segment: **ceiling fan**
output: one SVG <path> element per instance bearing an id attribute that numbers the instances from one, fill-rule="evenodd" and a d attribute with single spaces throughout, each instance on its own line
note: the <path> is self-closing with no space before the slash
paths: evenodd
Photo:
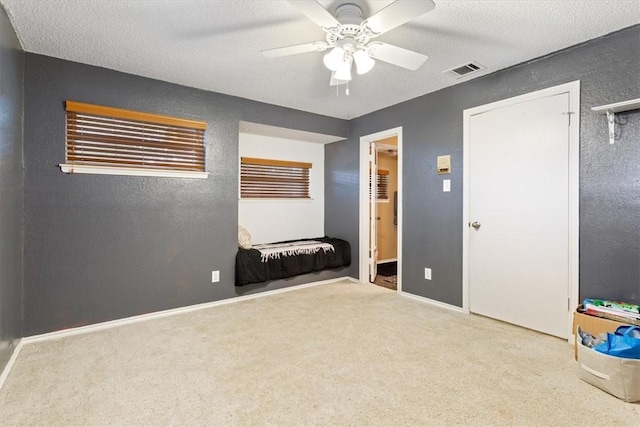
<path id="1" fill-rule="evenodd" d="M 375 59 L 415 71 L 429 58 L 425 55 L 379 41 L 371 40 L 405 23 L 434 9 L 435 5 L 432 0 L 397 0 L 365 20 L 359 5 L 348 0 L 336 8 L 334 16 L 315 0 L 288 0 L 290 4 L 297 8 L 326 32 L 326 40 L 266 50 L 260 52 L 266 57 L 273 58 L 315 51 L 325 51 L 331 49 L 324 57 L 323 61 L 326 67 L 332 71 L 330 86 L 348 83 L 352 78 L 353 63 L 358 74 L 365 74 L 375 66 Z"/>

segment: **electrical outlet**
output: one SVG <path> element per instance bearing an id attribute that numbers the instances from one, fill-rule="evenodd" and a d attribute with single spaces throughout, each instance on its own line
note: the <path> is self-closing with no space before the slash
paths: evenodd
<path id="1" fill-rule="evenodd" d="M 215 283 L 220 281 L 220 274 L 219 270 L 214 270 L 216 271 L 212 271 L 211 279 L 212 283 Z"/>
<path id="2" fill-rule="evenodd" d="M 431 268 L 425 268 L 424 273 L 425 279 L 428 280 L 432 280 Z"/>

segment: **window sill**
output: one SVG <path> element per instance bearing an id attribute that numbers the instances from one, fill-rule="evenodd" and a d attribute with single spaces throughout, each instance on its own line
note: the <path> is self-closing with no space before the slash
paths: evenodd
<path id="1" fill-rule="evenodd" d="M 239 203 L 245 203 L 249 204 L 254 203 L 310 203 L 315 200 L 311 198 L 239 198 Z"/>
<path id="2" fill-rule="evenodd" d="M 206 179 L 210 173 L 206 172 L 176 171 L 160 170 L 115 167 L 103 166 L 75 165 L 71 164 L 59 164 L 60 168 L 63 173 L 76 174 L 74 173 L 89 174 L 118 175 L 131 176 L 143 176 L 166 177 L 185 178 Z"/>

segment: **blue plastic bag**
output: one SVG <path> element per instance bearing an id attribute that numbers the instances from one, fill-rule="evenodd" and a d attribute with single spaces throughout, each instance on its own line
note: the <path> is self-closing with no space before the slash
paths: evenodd
<path id="1" fill-rule="evenodd" d="M 600 344 L 594 347 L 595 350 L 602 353 L 622 358 L 640 359 L 640 327 L 634 326 L 621 326 L 616 330 L 615 334 L 607 333 L 607 341 Z"/>

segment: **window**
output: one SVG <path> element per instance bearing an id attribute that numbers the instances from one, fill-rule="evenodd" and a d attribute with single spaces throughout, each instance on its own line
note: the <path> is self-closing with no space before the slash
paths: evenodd
<path id="1" fill-rule="evenodd" d="M 389 171 L 380 169 L 379 168 L 377 176 L 377 200 L 389 200 Z"/>
<path id="2" fill-rule="evenodd" d="M 376 199 L 378 201 L 389 201 L 389 170 L 378 169 L 377 173 L 376 190 L 377 188 Z M 371 182 L 370 184 L 370 198 L 371 196 Z"/>
<path id="3" fill-rule="evenodd" d="M 127 175 L 176 176 L 181 177 L 206 178 L 204 135 L 206 123 L 202 122 L 70 101 L 66 101 L 66 164 L 60 165 L 63 172 L 72 173 L 89 173 Z"/>
<path id="4" fill-rule="evenodd" d="M 309 191 L 309 171 L 312 167 L 311 163 L 298 162 L 268 159 L 241 157 L 241 175 L 240 182 L 241 198 L 278 198 L 291 199 L 310 198 Z"/>

